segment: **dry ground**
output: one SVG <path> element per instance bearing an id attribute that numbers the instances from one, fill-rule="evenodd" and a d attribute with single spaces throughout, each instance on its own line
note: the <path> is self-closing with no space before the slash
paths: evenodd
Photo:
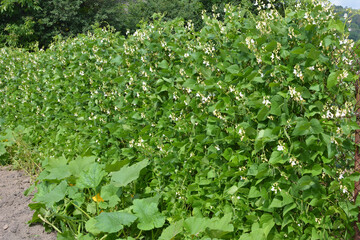
<path id="1" fill-rule="evenodd" d="M 32 196 L 25 197 L 23 193 L 30 185 L 30 178 L 20 171 L 14 171 L 9 167 L 0 167 L 0 240 L 56 240 L 56 233 L 51 233 L 49 234 L 44 231 L 44 227 L 41 225 L 36 225 L 30 226 L 26 223 L 32 218 L 32 211 L 28 208 L 28 204 L 30 203 Z"/>

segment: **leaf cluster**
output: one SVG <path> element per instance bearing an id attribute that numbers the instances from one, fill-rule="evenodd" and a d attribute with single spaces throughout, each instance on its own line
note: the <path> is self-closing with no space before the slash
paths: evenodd
<path id="1" fill-rule="evenodd" d="M 30 207 L 36 211 L 31 222 L 44 222 L 56 229 L 64 239 L 137 239 L 307 239 L 351 239 L 353 232 L 353 222 L 357 219 L 359 202 L 353 200 L 354 181 L 359 179 L 359 173 L 352 173 L 354 145 L 352 131 L 359 128 L 353 113 L 355 72 L 351 50 L 353 42 L 348 40 L 341 20 L 332 17 L 332 7 L 320 1 L 304 1 L 280 14 L 272 4 L 261 6 L 256 16 L 245 8 L 226 5 L 223 20 L 203 14 L 204 27 L 197 32 L 193 23 L 178 19 L 166 22 L 157 16 L 151 23 L 143 23 L 138 30 L 126 37 L 103 28 L 96 29 L 91 33 L 51 44 L 48 49 L 30 53 L 20 49 L 1 48 L 0 73 L 3 77 L 0 81 L 0 115 L 3 121 L 1 131 L 21 125 L 28 130 L 27 139 L 41 153 L 43 170 L 33 187 L 38 190 Z"/>

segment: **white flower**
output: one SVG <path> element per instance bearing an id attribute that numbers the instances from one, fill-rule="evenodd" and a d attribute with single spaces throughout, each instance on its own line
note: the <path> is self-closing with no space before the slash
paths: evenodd
<path id="1" fill-rule="evenodd" d="M 263 97 L 263 101 L 262 104 L 264 104 L 266 106 L 270 106 L 271 104 L 271 102 L 267 99 L 270 97 Z"/>
<path id="2" fill-rule="evenodd" d="M 215 149 L 219 151 L 220 151 L 220 150 L 219 146 L 215 146 Z"/>
<path id="3" fill-rule="evenodd" d="M 285 146 L 281 145 L 278 145 L 277 148 L 278 151 L 284 151 L 285 150 Z"/>
<path id="4" fill-rule="evenodd" d="M 326 114 L 326 118 L 333 118 L 333 112 L 332 114 L 330 110 L 328 110 Z"/>

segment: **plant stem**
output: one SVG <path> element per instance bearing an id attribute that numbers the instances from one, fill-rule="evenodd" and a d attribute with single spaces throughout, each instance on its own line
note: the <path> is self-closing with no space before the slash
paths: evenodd
<path id="1" fill-rule="evenodd" d="M 71 202 L 75 207 L 83 213 L 90 219 L 92 217 L 90 216 L 83 210 L 75 204 L 72 202 Z"/>
<path id="2" fill-rule="evenodd" d="M 38 217 L 43 221 L 53 227 L 57 232 L 62 233 L 58 228 L 44 218 L 39 214 L 38 213 Z"/>

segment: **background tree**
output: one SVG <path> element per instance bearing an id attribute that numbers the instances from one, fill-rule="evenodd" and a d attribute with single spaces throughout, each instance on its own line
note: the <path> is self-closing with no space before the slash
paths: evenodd
<path id="1" fill-rule="evenodd" d="M 357 10 L 349 8 L 344 8 L 341 6 L 335 6 L 335 12 L 340 18 L 343 22 L 346 22 L 346 26 L 347 26 L 350 32 L 349 37 L 349 39 L 353 39 L 354 41 L 358 41 L 360 38 L 360 10 Z"/>
<path id="2" fill-rule="evenodd" d="M 119 11 L 118 7 L 121 6 L 118 0 L 41 0 L 37 1 L 33 0 L 26 0 L 12 1 L 8 0 L 1 3 L 0 8 L 1 12 L 0 21 L 0 46 L 3 45 L 19 47 L 31 48 L 38 44 L 41 47 L 47 46 L 52 41 L 53 37 L 59 34 L 64 37 L 70 37 L 88 31 L 92 25 L 98 22 L 102 25 L 109 24 L 113 26 L 119 26 L 118 19 Z"/>

